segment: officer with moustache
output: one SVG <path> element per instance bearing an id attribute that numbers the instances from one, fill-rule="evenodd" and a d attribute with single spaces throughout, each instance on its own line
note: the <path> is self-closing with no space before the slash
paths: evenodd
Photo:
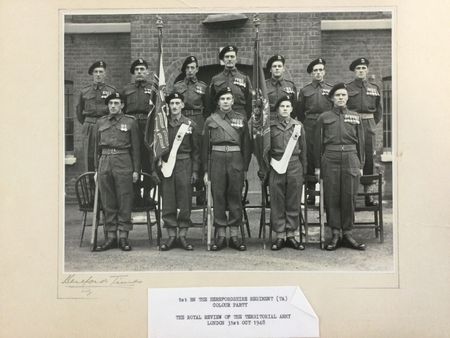
<path id="1" fill-rule="evenodd" d="M 345 84 L 339 83 L 330 90 L 329 96 L 333 102 L 332 110 L 325 112 L 319 116 L 316 124 L 314 145 L 316 154 L 314 158 L 316 175 L 323 178 L 323 186 L 324 201 L 328 226 L 332 227 L 332 239 L 326 246 L 326 250 L 332 251 L 342 246 L 357 250 L 365 250 L 365 244 L 359 243 L 353 238 L 352 233 L 354 222 L 354 216 L 355 200 L 357 196 L 360 176 L 364 165 L 364 132 L 360 115 L 347 109 L 348 93 Z"/>
<path id="2" fill-rule="evenodd" d="M 97 121 L 95 139 L 96 159 L 95 164 L 100 194 L 105 215 L 105 227 L 108 235 L 104 243 L 96 247 L 95 251 L 103 251 L 119 247 L 124 251 L 131 251 L 131 246 L 128 241 L 128 234 L 132 229 L 131 216 L 133 201 L 133 183 L 138 180 L 140 169 L 140 155 L 139 132 L 137 122 L 133 116 L 125 115 L 122 110 L 124 108 L 123 97 L 118 93 L 114 93 L 106 97 L 105 102 L 109 109 L 109 115 L 104 116 Z M 117 229 L 119 233 L 119 243 L 117 239 Z"/>
<path id="3" fill-rule="evenodd" d="M 215 98 L 218 92 L 225 88 L 230 88 L 234 98 L 233 111 L 240 113 L 248 120 L 250 118 L 252 111 L 252 86 L 248 76 L 238 71 L 236 67 L 238 50 L 236 46 L 229 45 L 222 49 L 219 54 L 219 59 L 223 61 L 225 65 L 223 71 L 212 78 L 210 85 L 208 98 L 209 102 L 208 107 L 211 114 L 216 110 L 216 103 Z"/>
<path id="4" fill-rule="evenodd" d="M 170 152 L 162 157 L 162 163 L 161 171 L 162 201 L 162 218 L 169 237 L 168 242 L 161 245 L 161 251 L 167 251 L 178 246 L 189 251 L 193 250 L 193 246 L 186 239 L 188 229 L 191 224 L 190 215 L 191 215 L 192 191 L 191 184 L 194 184 L 198 179 L 198 175 L 200 162 L 199 141 L 200 134 L 196 129 L 196 123 L 190 119 L 182 115 L 182 110 L 185 106 L 183 102 L 184 96 L 178 93 L 173 93 L 165 99 L 169 106 L 170 114 L 168 121 L 168 132 L 169 136 Z"/>
<path id="5" fill-rule="evenodd" d="M 133 81 L 125 86 L 122 91 L 124 99 L 126 114 L 133 116 L 136 118 L 139 128 L 139 136 L 141 152 L 141 166 L 143 171 L 153 175 L 155 181 L 157 181 L 157 177 L 153 172 L 153 158 L 151 151 L 148 150 L 144 143 L 145 129 L 148 115 L 153 106 L 152 100 L 156 92 L 156 88 L 154 83 L 148 81 L 149 72 L 148 68 L 148 64 L 144 59 L 140 58 L 131 63 L 130 72 L 133 76 Z M 143 188 L 144 186 L 144 198 L 149 198 L 152 182 L 146 177 L 144 177 Z M 140 195 L 140 191 L 135 191 L 137 201 L 141 201 Z"/>
<path id="6" fill-rule="evenodd" d="M 76 106 L 76 113 L 78 120 L 82 125 L 83 147 L 83 159 L 85 171 L 94 171 L 94 128 L 95 124 L 100 117 L 108 114 L 108 108 L 105 102 L 105 98 L 117 90 L 114 87 L 105 83 L 105 79 L 107 74 L 106 70 L 107 64 L 103 61 L 97 61 L 91 65 L 87 73 L 92 76 L 93 82 L 89 85 L 82 88 L 79 94 Z"/>
<path id="7" fill-rule="evenodd" d="M 188 56 L 184 61 L 180 71 L 185 75 L 184 79 L 179 81 L 174 84 L 174 92 L 182 94 L 184 98 L 184 106 L 182 114 L 195 122 L 196 126 L 195 131 L 200 134 L 197 136 L 200 137 L 204 124 L 205 120 L 208 116 L 206 106 L 206 98 L 207 86 L 204 82 L 197 79 L 197 74 L 199 70 L 199 66 L 197 58 L 194 56 Z M 203 190 L 203 181 L 198 179 L 195 185 L 197 190 Z M 201 206 L 204 202 L 203 196 L 197 196 L 197 204 Z M 202 177 L 203 173 L 199 171 L 199 176 Z"/>
<path id="8" fill-rule="evenodd" d="M 226 230 L 229 226 L 230 232 L 229 247 L 240 251 L 246 251 L 246 245 L 238 239 L 239 228 L 242 224 L 242 189 L 249 165 L 251 156 L 250 139 L 247 121 L 244 115 L 233 110 L 233 90 L 229 87 L 225 87 L 216 93 L 217 108 L 215 112 L 209 116 L 205 122 L 203 133 L 202 163 L 207 164 L 210 160 L 210 171 L 208 171 L 208 165 L 204 168 L 205 172 L 204 179 L 205 185 L 210 177 L 212 190 L 214 217 L 213 223 L 216 228 L 217 236 L 215 242 L 211 247 L 211 251 L 218 251 L 226 247 Z M 226 211 L 230 212 L 227 217 Z"/>
<path id="9" fill-rule="evenodd" d="M 272 228 L 276 233 L 276 241 L 272 243 L 271 250 L 279 250 L 286 246 L 297 250 L 304 250 L 304 246 L 295 239 L 295 232 L 298 228 L 300 223 L 300 211 L 302 190 L 306 165 L 307 165 L 305 132 L 302 123 L 291 117 L 294 102 L 290 96 L 284 96 L 277 101 L 274 107 L 279 115 L 270 122 L 271 150 L 270 148 L 271 166 L 269 177 L 269 183 L 271 206 L 271 222 Z"/>
<path id="10" fill-rule="evenodd" d="M 374 172 L 374 159 L 376 143 L 375 141 L 376 125 L 381 121 L 382 117 L 381 92 L 376 84 L 371 83 L 367 80 L 369 69 L 369 59 L 362 57 L 355 60 L 350 64 L 349 69 L 355 73 L 355 80 L 347 84 L 347 88 L 349 97 L 347 105 L 349 109 L 358 112 L 361 118 L 365 134 L 365 165 L 363 171 L 363 175 L 372 175 Z M 365 202 L 366 206 L 374 206 L 379 203 L 370 196 L 366 196 Z M 364 186 L 366 192 L 370 190 L 370 186 Z"/>
<path id="11" fill-rule="evenodd" d="M 332 103 L 328 96 L 330 90 L 332 86 L 324 81 L 326 70 L 325 68 L 326 62 L 323 58 L 318 58 L 310 62 L 310 63 L 307 67 L 307 73 L 311 75 L 312 82 L 307 85 L 300 90 L 298 101 L 298 119 L 303 122 L 306 134 L 307 150 L 308 163 L 307 174 L 310 175 L 314 175 L 314 152 L 313 148 L 314 138 L 314 130 L 317 119 L 322 112 L 329 111 L 332 107 Z M 315 205 L 315 197 L 311 195 L 307 197 L 307 203 L 311 205 Z M 307 189 L 314 189 L 314 183 L 308 183 Z"/>
<path id="12" fill-rule="evenodd" d="M 293 109 L 291 114 L 293 118 L 296 118 L 296 112 L 297 90 L 293 82 L 284 78 L 285 68 L 285 58 L 280 55 L 274 55 L 267 61 L 266 68 L 271 72 L 271 78 L 266 80 L 266 85 L 270 108 L 270 115 L 271 119 L 276 119 L 278 114 L 276 110 L 275 105 L 280 98 L 284 96 L 289 95 L 292 99 L 293 105 Z"/>

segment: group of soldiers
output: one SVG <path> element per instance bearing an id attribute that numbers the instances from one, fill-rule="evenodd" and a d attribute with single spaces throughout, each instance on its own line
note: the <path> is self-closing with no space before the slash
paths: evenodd
<path id="1" fill-rule="evenodd" d="M 220 50 L 219 59 L 223 61 L 224 70 L 211 79 L 209 86 L 197 78 L 199 63 L 195 56 L 187 57 L 181 67 L 182 76 L 166 99 L 168 110 L 167 124 L 170 148 L 157 166 L 144 142 L 145 126 L 157 89 L 153 81 L 148 80 L 149 68 L 144 58 L 133 61 L 130 70 L 134 80 L 120 91 L 105 83 L 107 65 L 102 61 L 95 62 L 89 69 L 94 82 L 81 90 L 76 111 L 83 130 L 86 171 L 95 171 L 106 220 L 107 238 L 95 250 L 102 251 L 118 247 L 125 251 L 132 250 L 127 235 L 132 228 L 131 211 L 137 193 L 132 184 L 139 179 L 141 170 L 151 174 L 153 180 L 144 183 L 144 196 L 148 196 L 153 185 L 160 183 L 162 198 L 162 218 L 169 238 L 159 249 L 166 251 L 176 247 L 193 251 L 193 246 L 186 237 L 190 224 L 193 185 L 200 190 L 204 184 L 211 184 L 213 206 L 213 223 L 216 235 L 210 250 L 218 251 L 228 247 L 241 251 L 246 251 L 246 245 L 238 235 L 243 221 L 242 188 L 247 175 L 252 152 L 252 138 L 249 124 L 252 114 L 252 85 L 249 77 L 236 68 L 238 47 L 230 45 Z M 374 169 L 375 128 L 382 115 L 380 91 L 376 85 L 367 81 L 369 59 L 362 57 L 352 62 L 349 69 L 355 73 L 355 80 L 346 85 L 342 83 L 333 86 L 325 82 L 326 63 L 323 58 L 314 59 L 306 69 L 312 81 L 298 92 L 293 82 L 284 78 L 286 59 L 280 55 L 274 55 L 267 62 L 266 68 L 272 73 L 266 84 L 270 110 L 270 169 L 257 172 L 260 179 L 269 186 L 271 205 L 271 228 L 277 235 L 271 246 L 272 251 L 286 247 L 302 251 L 304 247 L 294 236 L 299 226 L 302 189 L 305 174 L 323 178 L 325 206 L 328 226 L 332 227 L 332 237 L 326 247 L 328 251 L 342 246 L 364 251 L 365 246 L 352 237 L 354 205 L 361 173 L 372 174 Z M 306 203 L 315 204 L 315 196 L 309 196 Z M 366 205 L 378 203 L 367 197 Z"/>

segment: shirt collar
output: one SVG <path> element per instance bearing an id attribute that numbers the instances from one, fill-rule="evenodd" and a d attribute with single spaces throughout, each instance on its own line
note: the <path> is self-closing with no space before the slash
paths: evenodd
<path id="1" fill-rule="evenodd" d="M 93 83 L 93 88 L 96 90 L 98 90 L 104 87 L 104 83 Z"/>
<path id="2" fill-rule="evenodd" d="M 362 80 L 358 78 L 356 79 L 355 79 L 354 83 L 355 81 L 355 84 L 359 87 L 366 86 L 367 84 L 367 80 Z"/>
<path id="3" fill-rule="evenodd" d="M 332 111 L 338 115 L 341 114 L 347 113 L 347 111 L 348 111 L 346 106 L 341 108 L 339 107 L 337 107 L 333 106 Z"/>
<path id="4" fill-rule="evenodd" d="M 236 67 L 232 69 L 231 70 L 225 67 L 223 73 L 225 75 L 234 75 L 238 72 L 237 71 Z"/>
<path id="5" fill-rule="evenodd" d="M 114 121 L 118 121 L 125 115 L 122 112 L 118 114 L 110 114 L 108 115 L 108 119 L 111 121 L 116 120 Z"/>
<path id="6" fill-rule="evenodd" d="M 141 80 L 143 81 L 135 81 L 135 86 L 138 87 L 144 87 L 147 82 L 146 80 Z"/>
<path id="7" fill-rule="evenodd" d="M 186 77 L 185 77 L 184 81 L 186 84 L 193 83 L 197 83 L 198 81 L 198 80 L 194 75 L 194 77 L 190 79 Z"/>
<path id="8" fill-rule="evenodd" d="M 282 81 L 283 81 L 283 77 L 277 78 L 279 79 L 272 77 L 271 78 L 271 82 L 274 86 L 278 84 L 281 85 Z"/>
<path id="9" fill-rule="evenodd" d="M 314 79 L 312 82 L 312 86 L 315 88 L 319 87 L 317 86 L 322 86 L 323 81 L 319 81 Z"/>

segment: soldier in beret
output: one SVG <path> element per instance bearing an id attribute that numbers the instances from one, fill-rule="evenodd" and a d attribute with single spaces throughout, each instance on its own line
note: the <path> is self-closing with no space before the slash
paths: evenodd
<path id="1" fill-rule="evenodd" d="M 230 227 L 230 237 L 228 246 L 240 251 L 246 251 L 246 245 L 238 239 L 238 232 L 242 222 L 242 190 L 244 181 L 249 165 L 251 156 L 250 139 L 247 121 L 244 115 L 232 109 L 234 103 L 232 87 L 225 87 L 216 93 L 217 109 L 205 122 L 203 133 L 203 157 L 202 164 L 206 164 L 210 161 L 210 171 L 207 164 L 204 168 L 205 172 L 204 178 L 205 184 L 210 176 L 212 190 L 214 217 L 213 223 L 216 228 L 217 236 L 215 242 L 211 247 L 211 251 L 217 251 L 226 247 L 226 228 Z M 228 218 L 225 211 L 229 212 Z"/>
<path id="2" fill-rule="evenodd" d="M 116 91 L 114 87 L 105 83 L 106 74 L 106 63 L 103 61 L 97 61 L 90 66 L 88 73 L 93 79 L 92 83 L 82 88 L 78 96 L 78 99 L 76 105 L 76 113 L 78 120 L 82 125 L 83 149 L 83 158 L 85 171 L 94 171 L 94 126 L 98 118 L 108 114 L 108 108 L 104 101 L 107 96 Z"/>
<path id="3" fill-rule="evenodd" d="M 196 75 L 199 69 L 198 59 L 194 56 L 188 56 L 183 63 L 181 70 L 182 74 L 184 74 L 184 79 L 179 81 L 174 84 L 174 92 L 181 93 L 184 97 L 184 107 L 182 113 L 185 116 L 191 119 L 196 123 L 197 127 L 195 131 L 201 134 L 206 117 L 207 119 L 206 99 L 207 85 L 202 81 L 198 80 Z M 203 190 L 203 180 L 197 180 L 196 185 L 196 190 Z M 203 196 L 197 196 L 197 204 L 202 205 L 204 202 Z M 202 177 L 203 173 L 199 172 L 200 177 Z"/>
<path id="4" fill-rule="evenodd" d="M 314 152 L 313 148 L 314 136 L 314 130 L 317 119 L 322 112 L 329 111 L 332 107 L 332 103 L 328 96 L 330 90 L 332 86 L 324 81 L 324 77 L 326 73 L 325 64 L 326 66 L 326 61 L 322 58 L 318 58 L 310 62 L 310 63 L 307 67 L 307 73 L 311 75 L 312 82 L 307 85 L 300 90 L 298 101 L 298 119 L 303 122 L 306 134 L 308 163 L 307 174 L 310 175 L 314 175 Z M 315 197 L 311 195 L 307 197 L 307 203 L 311 205 L 315 205 Z M 314 183 L 308 183 L 307 189 L 314 189 Z"/>
<path id="5" fill-rule="evenodd" d="M 148 64 L 145 59 L 140 58 L 131 63 L 130 72 L 133 76 L 133 81 L 125 86 L 122 91 L 125 105 L 125 110 L 126 114 L 134 116 L 137 120 L 139 128 L 139 136 L 141 152 L 141 167 L 144 172 L 154 175 L 152 152 L 148 150 L 144 143 L 145 129 L 148 115 L 154 104 L 152 100 L 156 94 L 156 88 L 154 82 L 148 80 L 149 74 Z M 144 189 L 144 199 L 149 198 L 152 182 L 146 177 L 144 177 L 143 185 Z M 135 191 L 136 200 L 141 202 L 140 191 Z M 154 176 L 156 181 L 157 179 L 156 174 Z"/>
<path id="6" fill-rule="evenodd" d="M 377 85 L 367 81 L 369 61 L 366 57 L 362 57 L 353 61 L 350 65 L 349 69 L 355 73 L 355 80 L 347 84 L 347 88 L 349 97 L 347 105 L 349 109 L 358 112 L 360 115 L 365 134 L 365 165 L 363 171 L 363 175 L 372 175 L 374 172 L 374 159 L 376 143 L 375 140 L 376 126 L 382 119 L 381 93 Z M 372 196 L 366 196 L 365 202 L 366 206 L 374 206 L 379 203 L 374 200 Z M 366 192 L 370 190 L 370 186 L 364 186 Z"/>
<path id="7" fill-rule="evenodd" d="M 215 112 L 217 103 L 214 99 L 219 91 L 227 87 L 231 88 L 234 98 L 233 111 L 240 113 L 248 120 L 250 118 L 252 111 L 252 88 L 250 80 L 248 76 L 238 71 L 236 67 L 238 50 L 236 46 L 229 45 L 222 49 L 219 54 L 219 59 L 223 61 L 225 65 L 223 72 L 216 75 L 212 78 L 209 89 L 209 94 L 208 98 L 209 102 L 209 109 L 210 113 Z"/>
<path id="8" fill-rule="evenodd" d="M 302 123 L 291 117 L 293 109 L 294 101 L 289 94 L 278 99 L 274 106 L 278 114 L 270 123 L 271 149 L 270 148 L 271 166 L 269 177 L 269 183 L 271 206 L 271 222 L 272 228 L 276 233 L 276 240 L 272 243 L 271 250 L 281 250 L 284 246 L 298 250 L 304 250 L 304 246 L 295 239 L 295 232 L 298 228 L 300 223 L 300 211 L 303 180 L 307 163 L 306 158 L 306 147 L 305 132 Z"/>
<path id="9" fill-rule="evenodd" d="M 186 250 L 193 250 L 193 246 L 186 239 L 188 229 L 191 224 L 190 216 L 191 212 L 192 194 L 192 189 L 191 185 L 197 181 L 200 162 L 199 141 L 200 134 L 196 130 L 197 126 L 194 121 L 182 115 L 182 109 L 184 108 L 183 95 L 178 93 L 173 93 L 165 99 L 169 106 L 170 114 L 168 121 L 168 128 L 170 149 L 169 153 L 163 156 L 162 161 L 161 175 L 162 197 L 162 218 L 169 237 L 168 242 L 161 245 L 161 250 L 166 251 L 178 246 Z"/>
<path id="10" fill-rule="evenodd" d="M 101 117 L 96 123 L 95 146 L 97 156 L 95 158 L 96 177 L 98 181 L 102 204 L 105 214 L 105 227 L 108 235 L 104 243 L 96 247 L 96 251 L 103 251 L 119 247 L 124 251 L 131 251 L 131 246 L 128 241 L 128 232 L 132 230 L 131 215 L 133 200 L 133 183 L 137 181 L 140 170 L 140 150 L 138 125 L 135 117 L 123 114 L 123 97 L 118 93 L 113 93 L 104 100 L 109 110 L 109 115 Z M 119 241 L 117 241 L 117 230 L 119 230 Z"/>
<path id="11" fill-rule="evenodd" d="M 271 78 L 266 80 L 266 85 L 268 96 L 270 108 L 270 113 L 271 119 L 277 118 L 277 112 L 275 106 L 276 102 L 283 96 L 288 95 L 292 97 L 292 101 L 294 105 L 291 113 L 293 118 L 297 117 L 296 116 L 296 112 L 297 90 L 293 82 L 284 78 L 285 68 L 285 58 L 280 55 L 274 55 L 267 61 L 266 68 L 271 72 Z"/>
<path id="12" fill-rule="evenodd" d="M 332 229 L 332 239 L 326 246 L 326 250 L 336 250 L 340 245 L 357 250 L 365 250 L 365 245 L 357 242 L 352 235 L 352 230 L 354 222 L 354 213 L 355 201 L 358 191 L 359 181 L 364 165 L 364 132 L 360 116 L 347 108 L 348 94 L 345 84 L 339 83 L 330 90 L 329 95 L 333 102 L 332 110 L 325 112 L 319 116 L 315 131 L 315 140 L 314 144 L 316 154 L 314 158 L 316 175 L 323 178 L 324 188 L 324 201 L 327 218 L 327 223 Z"/>

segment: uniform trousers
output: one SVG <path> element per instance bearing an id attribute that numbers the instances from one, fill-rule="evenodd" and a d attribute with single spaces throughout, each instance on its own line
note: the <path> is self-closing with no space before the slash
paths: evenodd
<path id="1" fill-rule="evenodd" d="M 83 147 L 83 157 L 85 173 L 86 172 L 95 170 L 94 161 L 94 156 L 95 148 L 94 150 L 95 124 L 93 118 L 89 118 L 94 122 L 85 121 L 82 126 L 82 135 L 83 139 L 82 143 Z"/>
<path id="2" fill-rule="evenodd" d="M 131 215 L 133 203 L 133 195 L 132 162 L 130 154 L 125 153 L 121 154 L 102 155 L 99 162 L 98 173 L 98 177 L 99 189 L 105 214 L 106 231 L 115 231 L 118 229 L 124 231 L 128 231 L 132 230 Z"/>
<path id="3" fill-rule="evenodd" d="M 190 220 L 192 201 L 192 188 L 191 184 L 192 168 L 192 162 L 190 158 L 184 159 L 177 159 L 175 165 L 172 176 L 166 178 L 162 178 L 162 216 L 165 228 L 173 228 L 175 227 L 186 228 L 190 226 Z M 177 216 L 177 209 L 179 209 L 179 212 Z"/>
<path id="4" fill-rule="evenodd" d="M 353 227 L 355 202 L 358 190 L 360 175 L 360 162 L 356 151 L 331 151 L 325 150 L 321 160 L 321 173 L 323 180 L 324 188 L 324 200 L 328 226 L 337 230 L 341 229 L 345 231 L 350 231 Z"/>
<path id="5" fill-rule="evenodd" d="M 301 200 L 304 170 L 301 163 L 298 158 L 291 158 L 287 170 L 285 174 L 279 174 L 272 167 L 269 176 L 270 202 L 271 204 L 271 220 L 272 228 L 276 233 L 289 232 L 294 231 L 299 227 L 301 206 Z"/>
<path id="6" fill-rule="evenodd" d="M 374 131 L 376 127 L 374 119 L 362 119 L 362 123 L 364 131 L 365 149 L 365 164 L 363 170 L 363 175 L 372 175 L 374 172 L 374 163 L 375 139 L 375 135 Z"/>
<path id="7" fill-rule="evenodd" d="M 211 171 L 210 175 L 213 200 L 214 220 L 214 226 L 219 227 L 236 227 L 242 225 L 242 191 L 244 180 L 244 161 L 240 151 L 228 152 L 212 151 L 211 156 Z M 226 211 L 229 211 L 229 216 L 227 220 Z"/>
<path id="8" fill-rule="evenodd" d="M 314 175 L 314 159 L 315 155 L 314 150 L 314 131 L 317 121 L 317 119 L 310 118 L 306 118 L 303 124 L 305 131 L 307 150 L 307 157 L 308 161 L 307 165 L 306 172 L 309 175 Z"/>

